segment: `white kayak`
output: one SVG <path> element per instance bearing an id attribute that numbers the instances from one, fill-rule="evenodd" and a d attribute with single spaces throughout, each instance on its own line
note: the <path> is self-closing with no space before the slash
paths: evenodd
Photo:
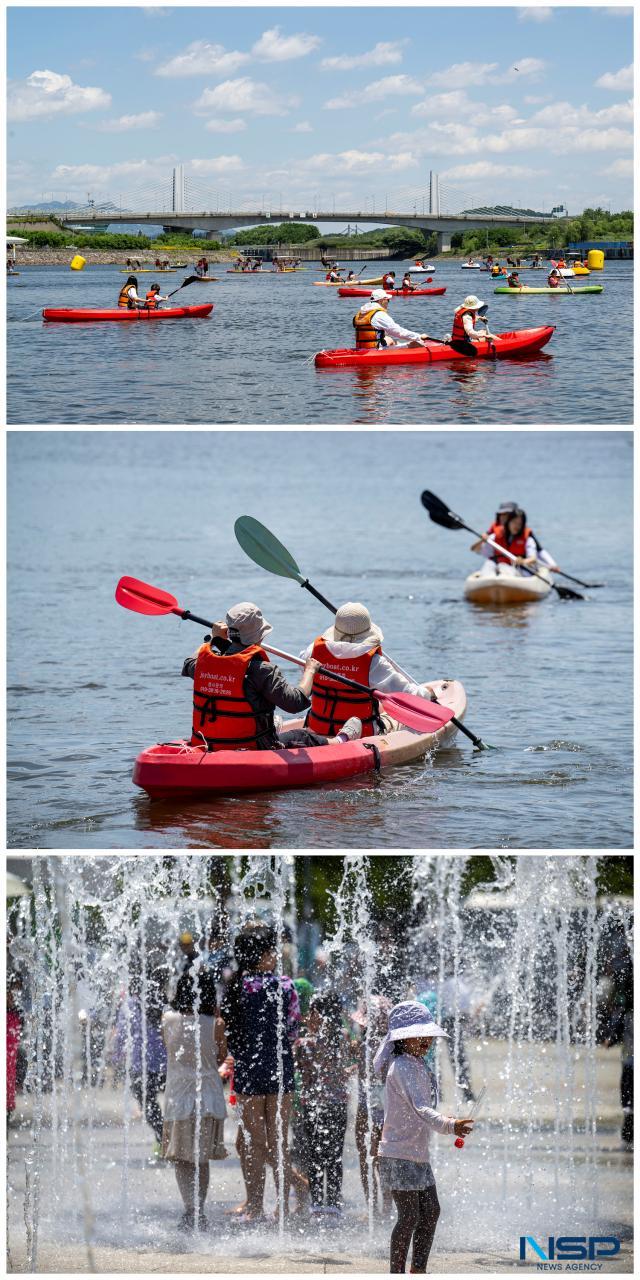
<path id="1" fill-rule="evenodd" d="M 409 269 L 409 274 L 428 274 L 432 273 L 437 269 L 433 266 L 414 266 Z"/>
<path id="2" fill-rule="evenodd" d="M 469 262 L 461 264 L 461 269 L 465 269 L 482 270 L 482 264 L 478 262 L 476 263 L 472 262 Z"/>
<path id="3" fill-rule="evenodd" d="M 572 277 L 576 274 L 573 268 L 555 268 L 558 272 L 563 278 Z"/>
<path id="4" fill-rule="evenodd" d="M 464 597 L 474 604 L 511 605 L 538 601 L 545 598 L 551 590 L 551 575 L 548 569 L 539 565 L 536 570 L 540 577 L 533 576 L 513 565 L 488 560 L 481 569 L 469 575 L 464 584 Z"/>

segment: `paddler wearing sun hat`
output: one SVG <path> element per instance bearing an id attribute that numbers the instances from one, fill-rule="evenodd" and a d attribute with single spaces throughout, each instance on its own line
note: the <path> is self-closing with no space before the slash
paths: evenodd
<path id="1" fill-rule="evenodd" d="M 476 295 L 468 295 L 460 306 L 455 310 L 452 329 L 449 341 L 454 342 L 461 342 L 465 343 L 482 341 L 486 339 L 494 339 L 498 336 L 494 334 L 487 327 L 486 315 L 487 307 Z M 475 323 L 477 318 L 481 319 L 485 325 L 485 331 L 476 330 Z"/>
<path id="2" fill-rule="evenodd" d="M 429 683 L 417 685 L 402 675 L 382 652 L 383 632 L 372 620 L 366 605 L 358 602 L 347 602 L 338 609 L 333 623 L 300 654 L 306 660 L 313 659 L 330 670 L 366 685 L 373 686 L 382 693 L 401 692 L 430 699 L 435 698 Z M 307 718 L 307 726 L 317 732 L 328 734 L 335 732 L 335 727 L 350 715 L 357 715 L 362 722 L 362 737 L 399 727 L 390 717 L 379 712 L 373 696 L 341 685 L 316 670 L 311 690 L 311 705 Z"/>
<path id="3" fill-rule="evenodd" d="M 422 346 L 429 336 L 405 328 L 397 323 L 387 310 L 391 295 L 381 288 L 373 289 L 369 300 L 365 300 L 353 319 L 353 324 L 356 331 L 356 350 L 374 349 L 379 346 L 396 345 Z"/>

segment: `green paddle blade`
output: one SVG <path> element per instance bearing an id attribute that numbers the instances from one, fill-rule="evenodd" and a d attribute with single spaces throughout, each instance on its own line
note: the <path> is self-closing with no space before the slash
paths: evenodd
<path id="1" fill-rule="evenodd" d="M 273 574 L 293 579 L 302 584 L 304 580 L 297 564 L 288 551 L 264 525 L 250 516 L 241 516 L 235 522 L 234 529 L 236 538 L 244 552 L 257 564 Z"/>

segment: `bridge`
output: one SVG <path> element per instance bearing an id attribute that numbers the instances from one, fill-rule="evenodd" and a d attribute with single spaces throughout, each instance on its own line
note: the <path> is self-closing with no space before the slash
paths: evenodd
<path id="1" fill-rule="evenodd" d="M 441 186 L 438 173 L 431 172 L 428 185 L 368 196 L 360 208 L 336 209 L 334 200 L 329 208 L 323 208 L 319 197 L 308 203 L 283 201 L 281 193 L 274 203 L 263 196 L 256 201 L 234 196 L 231 191 L 209 190 L 195 178 L 185 175 L 183 165 L 174 168 L 170 183 L 151 189 L 142 189 L 126 194 L 124 201 L 102 200 L 99 205 L 89 197 L 87 204 L 59 213 L 60 222 L 72 225 L 81 220 L 84 227 L 103 229 L 119 225 L 162 226 L 165 231 L 204 232 L 206 239 L 214 239 L 219 232 L 270 223 L 291 222 L 351 224 L 364 222 L 416 229 L 437 234 L 438 253 L 450 249 L 452 233 L 502 226 L 522 228 L 528 224 L 557 223 L 558 208 L 546 214 L 510 206 L 503 213 L 494 207 L 488 210 L 479 199 L 454 188 Z"/>

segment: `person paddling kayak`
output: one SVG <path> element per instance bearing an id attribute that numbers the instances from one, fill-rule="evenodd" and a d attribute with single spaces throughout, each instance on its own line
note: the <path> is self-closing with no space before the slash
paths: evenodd
<path id="1" fill-rule="evenodd" d="M 563 278 L 558 269 L 554 267 L 548 275 L 547 283 L 550 288 L 557 288 L 563 285 Z"/>
<path id="2" fill-rule="evenodd" d="M 536 563 L 540 563 L 550 570 L 557 572 L 559 567 L 549 552 L 542 547 L 527 523 L 526 514 L 522 508 L 518 508 L 506 516 L 506 521 L 491 533 L 492 540 L 516 557 L 521 566 L 535 567 Z M 496 563 L 512 563 L 508 557 L 487 542 L 485 535 L 470 548 Z"/>
<path id="3" fill-rule="evenodd" d="M 414 684 L 398 671 L 382 652 L 383 632 L 371 619 L 370 613 L 363 603 L 347 602 L 338 609 L 333 623 L 299 655 L 307 662 L 315 660 L 316 664 L 365 685 L 374 686 L 383 693 L 400 692 L 433 700 L 435 695 L 430 684 Z M 342 685 L 316 669 L 311 690 L 311 704 L 306 723 L 309 728 L 322 733 L 334 733 L 347 716 L 355 713 L 362 723 L 362 737 L 399 728 L 397 721 L 380 711 L 374 696 Z"/>
<path id="4" fill-rule="evenodd" d="M 522 289 L 523 286 L 520 280 L 519 275 L 517 270 L 513 270 L 509 275 L 507 279 L 507 287 L 517 289 Z"/>
<path id="5" fill-rule="evenodd" d="M 192 746 L 204 745 L 210 751 L 233 750 L 268 750 L 285 747 L 318 746 L 360 738 L 362 731 L 361 721 L 348 712 L 330 736 L 310 728 L 287 730 L 276 727 L 275 708 L 291 713 L 305 711 L 310 705 L 312 684 L 320 667 L 318 661 L 309 658 L 298 686 L 291 685 L 261 646 L 261 641 L 273 630 L 259 608 L 251 602 L 242 602 L 229 609 L 224 623 L 215 623 L 210 638 L 183 664 L 182 675 L 194 680 Z"/>
<path id="6" fill-rule="evenodd" d="M 457 342 L 471 345 L 481 341 L 495 339 L 496 335 L 489 330 L 486 319 L 487 304 L 482 303 L 476 295 L 468 295 L 461 306 L 455 310 L 451 335 L 447 340 L 453 343 Z M 485 325 L 485 330 L 481 332 L 476 329 L 475 324 L 476 318 L 481 319 Z"/>
<path id="7" fill-rule="evenodd" d="M 410 271 L 405 271 L 400 288 L 405 291 L 414 291 L 416 287 L 412 281 Z"/>
<path id="8" fill-rule="evenodd" d="M 383 274 L 382 279 L 382 287 L 387 290 L 392 290 L 397 287 L 396 283 L 395 272 L 391 270 Z"/>
<path id="9" fill-rule="evenodd" d="M 136 276 L 130 275 L 122 287 L 118 298 L 117 307 L 131 309 L 145 307 L 146 303 L 145 299 L 138 294 L 138 282 Z"/>
<path id="10" fill-rule="evenodd" d="M 160 287 L 158 283 L 152 283 L 149 288 L 146 295 L 145 306 L 150 309 L 157 309 L 159 303 L 169 300 L 167 295 L 161 295 L 160 291 Z"/>
<path id="11" fill-rule="evenodd" d="M 379 347 L 396 345 L 407 346 L 422 346 L 428 340 L 428 335 L 409 330 L 400 325 L 387 312 L 390 296 L 384 289 L 374 289 L 369 300 L 365 301 L 353 319 L 353 324 L 356 331 L 356 349 L 362 351 Z"/>

